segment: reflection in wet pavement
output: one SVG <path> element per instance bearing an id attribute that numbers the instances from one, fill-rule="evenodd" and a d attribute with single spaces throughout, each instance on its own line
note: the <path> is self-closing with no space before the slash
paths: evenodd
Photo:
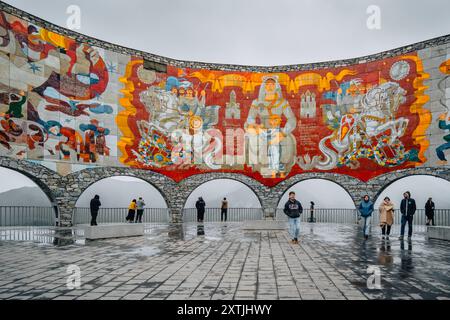
<path id="1" fill-rule="evenodd" d="M 34 227 L 0 228 L 0 255 L 3 268 L 0 272 L 0 299 L 9 297 L 50 298 L 69 295 L 63 288 L 65 281 L 65 271 L 61 270 L 60 290 L 37 279 L 36 284 L 45 287 L 40 291 L 30 286 L 27 282 L 20 284 L 21 274 L 30 276 L 34 267 L 40 266 L 42 277 L 53 275 L 55 268 L 63 269 L 69 263 L 76 263 L 93 272 L 92 280 L 87 282 L 94 290 L 87 295 L 96 300 L 95 288 L 111 283 L 117 287 L 111 292 L 123 292 L 123 286 L 131 287 L 129 274 L 135 275 L 133 297 L 164 298 L 170 297 L 189 298 L 231 299 L 264 297 L 268 299 L 298 298 L 313 299 L 450 299 L 450 286 L 449 271 L 450 254 L 448 242 L 426 238 L 425 229 L 416 228 L 412 241 L 398 241 L 398 228 L 393 228 L 390 239 L 382 239 L 379 228 L 373 227 L 371 237 L 367 240 L 363 239 L 360 228 L 356 225 L 313 223 L 302 223 L 300 245 L 291 245 L 286 231 L 243 231 L 242 222 L 208 223 L 193 223 L 179 224 L 146 224 L 144 237 L 121 238 L 86 241 L 82 229 L 74 228 Z M 370 266 L 377 266 L 381 271 L 381 291 L 367 288 L 366 281 L 369 276 L 366 269 Z M 101 291 L 107 296 L 106 288 L 102 287 Z"/>

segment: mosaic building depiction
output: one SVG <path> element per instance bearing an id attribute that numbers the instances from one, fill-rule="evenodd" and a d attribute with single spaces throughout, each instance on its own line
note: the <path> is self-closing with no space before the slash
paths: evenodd
<path id="1" fill-rule="evenodd" d="M 293 175 L 306 172 L 331 172 L 353 176 L 365 181 L 386 172 L 421 166 L 447 166 L 450 155 L 450 113 L 448 107 L 448 78 L 450 73 L 449 44 L 445 43 L 438 48 L 427 48 L 377 60 L 338 67 L 278 72 L 258 72 L 182 67 L 168 64 L 161 71 L 147 66 L 142 57 L 127 55 L 84 43 L 33 24 L 0 10 L 0 155 L 39 162 L 63 175 L 91 166 L 122 166 L 152 170 L 166 175 L 177 181 L 197 173 L 218 171 L 240 173 L 256 179 L 270 187 Z"/>

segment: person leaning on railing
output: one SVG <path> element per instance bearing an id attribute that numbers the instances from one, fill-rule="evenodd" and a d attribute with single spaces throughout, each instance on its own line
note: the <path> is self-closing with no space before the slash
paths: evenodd
<path id="1" fill-rule="evenodd" d="M 137 206 L 137 203 L 136 205 L 137 200 L 135 199 L 133 199 L 130 204 L 128 208 L 128 214 L 126 218 L 126 219 L 129 223 L 133 223 Z"/>
<path id="2" fill-rule="evenodd" d="M 93 226 L 97 226 L 97 224 L 96 220 L 101 203 L 99 199 L 99 195 L 95 195 L 93 199 L 91 199 L 90 203 L 91 221 L 90 225 Z"/>
<path id="3" fill-rule="evenodd" d="M 144 210 L 144 206 L 146 205 L 142 197 L 139 197 L 139 198 L 136 203 L 137 211 L 135 223 L 142 223 L 142 218 Z"/>

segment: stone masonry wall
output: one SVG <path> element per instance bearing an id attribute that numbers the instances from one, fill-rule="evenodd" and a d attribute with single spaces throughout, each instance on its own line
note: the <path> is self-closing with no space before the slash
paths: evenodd
<path id="1" fill-rule="evenodd" d="M 0 166 L 17 171 L 25 175 L 35 182 L 58 208 L 60 226 L 71 226 L 73 208 L 78 198 L 90 185 L 105 178 L 116 176 L 129 176 L 139 178 L 149 183 L 159 190 L 171 211 L 172 222 L 181 222 L 181 212 L 191 192 L 204 183 L 216 179 L 231 179 L 244 183 L 255 193 L 259 200 L 266 216 L 273 216 L 276 208 L 283 194 L 298 182 L 310 179 L 323 179 L 333 181 L 346 190 L 357 206 L 363 195 L 368 194 L 375 201 L 379 194 L 388 186 L 397 180 L 410 175 L 429 175 L 442 178 L 450 182 L 450 170 L 442 168 L 413 168 L 398 171 L 379 176 L 365 183 L 355 178 L 344 175 L 324 173 L 309 173 L 296 175 L 271 188 L 265 186 L 256 180 L 243 175 L 230 173 L 209 173 L 194 175 L 177 183 L 163 175 L 146 170 L 139 170 L 121 167 L 112 167 L 85 169 L 67 176 L 62 176 L 37 163 L 21 160 L 17 160 L 6 157 L 0 157 Z"/>

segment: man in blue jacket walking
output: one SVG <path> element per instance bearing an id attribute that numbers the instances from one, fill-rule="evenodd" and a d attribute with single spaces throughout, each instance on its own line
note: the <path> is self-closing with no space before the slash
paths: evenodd
<path id="1" fill-rule="evenodd" d="M 368 239 L 371 224 L 372 214 L 374 210 L 374 205 L 372 201 L 370 201 L 370 197 L 367 195 L 365 195 L 362 202 L 360 204 L 358 208 L 358 222 L 361 218 L 364 218 L 363 229 L 363 233 L 366 240 Z"/>

